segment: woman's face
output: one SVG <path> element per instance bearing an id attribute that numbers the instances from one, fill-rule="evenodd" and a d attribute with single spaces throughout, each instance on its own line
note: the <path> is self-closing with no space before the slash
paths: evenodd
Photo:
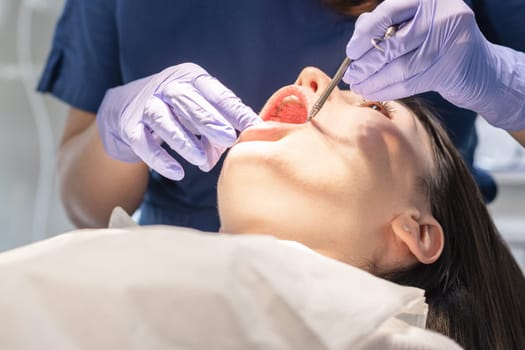
<path id="1" fill-rule="evenodd" d="M 401 213 L 411 208 L 428 209 L 420 180 L 432 172 L 433 165 L 428 135 L 416 117 L 406 107 L 396 102 L 381 103 L 367 102 L 350 91 L 334 90 L 321 110 L 313 120 L 298 124 L 283 122 L 304 119 L 313 104 L 329 82 L 329 78 L 319 70 L 311 67 L 302 71 L 294 85 L 280 90 L 271 98 L 261 113 L 262 120 L 271 120 L 246 129 L 229 152 L 224 164 L 218 186 L 219 210 L 223 232 L 231 233 L 257 233 L 274 235 L 282 239 L 296 240 L 326 255 L 363 267 L 388 259 L 397 260 L 400 256 L 386 257 L 385 252 L 391 220 Z"/>

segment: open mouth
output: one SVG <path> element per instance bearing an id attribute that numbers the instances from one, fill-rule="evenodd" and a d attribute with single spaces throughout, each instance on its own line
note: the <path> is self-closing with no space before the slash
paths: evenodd
<path id="1" fill-rule="evenodd" d="M 309 99 L 302 87 L 295 85 L 291 85 L 282 88 L 273 94 L 262 110 L 260 114 L 261 119 L 265 121 L 272 121 L 284 123 L 302 124 L 306 122 L 311 104 Z"/>

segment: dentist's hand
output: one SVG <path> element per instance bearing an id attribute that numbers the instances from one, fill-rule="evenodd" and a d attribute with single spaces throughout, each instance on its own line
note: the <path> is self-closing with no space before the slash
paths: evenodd
<path id="1" fill-rule="evenodd" d="M 199 66 L 191 63 L 186 63 L 171 67 L 155 75 L 108 90 L 97 114 L 97 123 L 105 151 L 112 157 L 121 161 L 132 162 L 144 161 L 148 166 L 164 176 L 177 181 L 184 177 L 184 169 L 161 145 L 162 141 L 189 162 L 197 166 L 204 171 L 209 171 L 217 162 L 224 151 L 236 141 L 236 130 L 243 130 L 249 126 L 260 122 L 260 118 L 233 93 Z"/>
<path id="2" fill-rule="evenodd" d="M 525 96 L 525 55 L 511 49 L 489 43 L 479 30 L 473 12 L 462 0 L 385 0 L 373 12 L 363 14 L 358 18 L 354 34 L 347 46 L 347 56 L 354 60 L 344 76 L 344 81 L 351 85 L 351 89 L 368 99 L 381 101 L 401 98 L 429 91 L 436 91 L 443 97 L 458 106 L 478 112 L 493 125 L 507 129 L 514 130 L 525 128 L 525 115 L 523 100 Z M 371 39 L 382 37 L 390 25 L 404 23 L 393 37 L 379 44 L 385 52 L 372 48 Z"/>

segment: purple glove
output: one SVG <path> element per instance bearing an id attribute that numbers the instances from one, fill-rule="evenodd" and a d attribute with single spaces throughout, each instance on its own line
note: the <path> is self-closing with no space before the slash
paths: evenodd
<path id="1" fill-rule="evenodd" d="M 344 81 L 351 85 L 351 89 L 368 99 L 382 101 L 405 97 L 429 91 L 437 91 L 441 96 L 458 106 L 476 111 L 493 125 L 510 130 L 525 129 L 525 54 L 500 46 L 489 43 L 480 32 L 471 9 L 462 0 L 385 0 L 373 12 L 362 14 L 357 20 L 354 34 L 347 46 L 347 56 L 354 60 L 344 76 Z M 379 44 L 385 51 L 372 48 L 371 39 L 382 37 L 389 26 L 394 24 L 402 24 L 398 31 L 394 36 Z"/>
<path id="2" fill-rule="evenodd" d="M 97 115 L 97 123 L 105 150 L 113 158 L 128 162 L 137 162 L 142 160 L 150 167 L 164 176 L 177 181 L 184 177 L 184 171 L 181 165 L 161 147 L 162 141 L 189 162 L 206 172 L 213 168 L 224 151 L 234 143 L 237 137 L 235 129 L 242 130 L 262 120 L 233 93 L 199 66 L 191 63 L 184 63 L 166 69 L 158 74 L 108 90 Z M 195 136 L 200 134 L 200 139 Z"/>

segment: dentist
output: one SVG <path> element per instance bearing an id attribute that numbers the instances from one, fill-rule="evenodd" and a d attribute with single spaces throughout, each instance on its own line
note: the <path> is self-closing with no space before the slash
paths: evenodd
<path id="1" fill-rule="evenodd" d="M 523 54 L 488 42 L 480 33 L 471 11 L 459 0 L 385 0 L 370 14 L 380 0 L 310 0 L 198 1 L 140 0 L 132 1 L 100 0 L 67 0 L 56 30 L 52 48 L 38 87 L 40 92 L 49 92 L 69 105 L 70 109 L 59 148 L 57 170 L 62 200 L 69 218 L 77 227 L 104 227 L 113 208 L 120 205 L 130 214 L 140 208 L 140 224 L 166 224 L 192 227 L 207 231 L 219 230 L 215 190 L 223 153 L 234 142 L 237 132 L 260 121 L 256 113 L 276 88 L 293 82 L 297 73 L 306 66 L 315 66 L 327 72 L 335 72 L 347 48 L 348 56 L 356 60 L 344 77 L 354 90 L 368 98 L 387 99 L 428 91 L 422 97 L 437 105 L 454 143 L 465 159 L 487 202 L 495 197 L 496 185 L 490 176 L 472 165 L 477 139 L 474 124 L 476 113 L 453 105 L 474 109 L 495 125 L 512 131 L 515 138 L 523 137 Z M 525 51 L 525 30 L 522 24 L 525 8 L 523 1 L 465 0 L 474 10 L 484 33 L 494 42 Z M 387 44 L 385 53 L 371 49 L 370 39 L 379 35 L 390 25 L 407 22 Z"/>

